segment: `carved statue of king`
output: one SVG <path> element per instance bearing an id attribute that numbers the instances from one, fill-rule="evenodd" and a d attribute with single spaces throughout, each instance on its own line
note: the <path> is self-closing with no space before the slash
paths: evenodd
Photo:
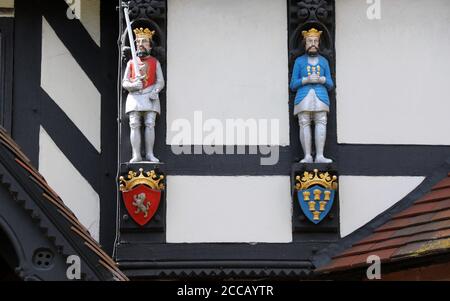
<path id="1" fill-rule="evenodd" d="M 327 115 L 329 111 L 330 103 L 328 91 L 333 89 L 334 85 L 331 74 L 328 60 L 319 54 L 320 46 L 320 37 L 323 32 L 311 27 L 310 30 L 302 32 L 306 54 L 297 58 L 294 65 L 290 87 L 296 94 L 295 100 L 294 115 L 298 116 L 300 131 L 300 139 L 304 154 L 304 159 L 299 162 L 304 163 L 330 163 L 333 161 L 324 156 L 324 150 L 326 138 L 327 124 Z M 315 150 L 316 156 L 314 161 L 312 154 L 312 131 L 311 126 L 314 121 L 315 127 Z"/>
<path id="2" fill-rule="evenodd" d="M 165 85 L 165 81 L 160 63 L 155 57 L 151 56 L 152 43 L 152 39 L 155 32 L 151 31 L 147 28 L 138 28 L 134 30 L 135 38 L 137 62 L 140 68 L 134 68 L 133 60 L 129 61 L 125 70 L 124 77 L 122 83 L 123 88 L 129 92 L 126 102 L 126 113 L 129 117 L 130 133 L 130 138 L 132 149 L 132 157 L 129 163 L 134 163 L 143 161 L 141 150 L 141 126 L 145 126 L 144 134 L 145 142 L 145 160 L 152 162 L 160 162 L 154 155 L 155 131 L 155 124 L 157 116 L 160 112 L 160 105 L 159 94 Z M 139 70 L 140 74 L 136 75 L 135 70 Z"/>

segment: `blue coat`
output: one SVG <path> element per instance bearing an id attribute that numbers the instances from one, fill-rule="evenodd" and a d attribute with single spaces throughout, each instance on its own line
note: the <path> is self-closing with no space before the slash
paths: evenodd
<path id="1" fill-rule="evenodd" d="M 308 73 L 307 69 L 308 65 L 308 57 L 305 53 L 305 55 L 298 57 L 295 62 L 291 80 L 290 87 L 295 92 L 297 92 L 295 99 L 295 105 L 299 104 L 307 95 L 309 93 L 310 89 L 314 89 L 317 96 L 320 100 L 329 106 L 330 104 L 329 98 L 327 90 L 332 90 L 334 86 L 329 65 L 328 60 L 322 56 L 319 55 L 319 60 L 318 65 L 320 65 L 321 75 L 326 77 L 326 81 L 324 85 L 320 84 L 309 84 L 303 85 L 301 80 L 305 77 L 308 77 Z"/>

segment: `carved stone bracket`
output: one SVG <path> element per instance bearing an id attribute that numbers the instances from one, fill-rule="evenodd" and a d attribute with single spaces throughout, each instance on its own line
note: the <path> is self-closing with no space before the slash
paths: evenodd
<path id="1" fill-rule="evenodd" d="M 301 44 L 302 40 L 301 31 L 313 26 L 324 32 L 321 44 L 321 53 L 332 62 L 334 61 L 334 0 L 289 0 L 289 23 L 290 41 L 289 45 L 290 51 L 290 61 L 291 63 L 300 55 L 305 51 Z"/>
<path id="2" fill-rule="evenodd" d="M 162 0 L 132 0 L 127 4 L 129 5 L 131 16 L 130 14 L 131 19 L 138 19 L 145 18 L 158 20 L 156 19 L 165 19 L 166 1 Z"/>
<path id="3" fill-rule="evenodd" d="M 153 38 L 154 43 L 152 53 L 163 64 L 165 63 L 166 45 L 166 0 L 132 0 L 130 1 L 125 1 L 129 8 L 130 12 L 130 18 L 133 28 L 138 27 L 146 27 L 156 31 L 156 33 Z M 121 40 L 122 42 L 123 60 L 124 64 L 131 56 L 129 48 L 127 32 L 126 33 L 125 26 L 122 31 L 123 35 Z"/>

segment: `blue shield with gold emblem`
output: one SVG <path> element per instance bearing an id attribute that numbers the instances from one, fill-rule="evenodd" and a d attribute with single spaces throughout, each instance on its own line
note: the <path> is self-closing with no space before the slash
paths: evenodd
<path id="1" fill-rule="evenodd" d="M 331 209 L 333 205 L 334 200 L 335 192 L 334 190 L 328 190 L 318 185 L 316 185 L 306 190 L 298 191 L 298 199 L 301 208 L 304 213 L 308 219 L 312 222 L 316 224 L 320 223 L 328 214 Z"/>
<path id="2" fill-rule="evenodd" d="M 320 174 L 318 170 L 314 170 L 314 173 L 306 172 L 301 176 L 296 177 L 297 182 L 296 187 L 299 205 L 306 217 L 315 224 L 320 223 L 329 213 L 333 205 L 336 193 L 337 185 L 337 176 L 331 176 L 328 172 Z"/>

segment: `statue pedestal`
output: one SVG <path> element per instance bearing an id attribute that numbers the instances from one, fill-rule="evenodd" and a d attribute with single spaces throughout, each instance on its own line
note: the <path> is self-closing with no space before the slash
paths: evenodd
<path id="1" fill-rule="evenodd" d="M 339 202 L 339 193 L 336 191 L 334 202 L 330 211 L 326 217 L 319 223 L 315 224 L 307 218 L 300 207 L 296 187 L 296 177 L 301 176 L 306 172 L 312 172 L 317 169 L 320 172 L 328 172 L 332 175 L 338 176 L 338 171 L 337 164 L 334 162 L 332 163 L 317 164 L 313 163 L 293 163 L 291 170 L 291 188 L 293 203 L 293 215 L 292 219 L 294 240 L 303 240 L 311 238 L 315 240 L 336 240 L 340 238 Z"/>
<path id="2" fill-rule="evenodd" d="M 144 162 L 134 163 L 121 163 L 120 169 L 120 173 L 122 174 L 127 173 L 132 170 L 137 171 L 141 168 L 145 170 L 146 171 L 151 170 L 160 171 L 160 173 L 165 174 L 165 163 L 158 163 L 150 162 L 142 161 Z"/>

